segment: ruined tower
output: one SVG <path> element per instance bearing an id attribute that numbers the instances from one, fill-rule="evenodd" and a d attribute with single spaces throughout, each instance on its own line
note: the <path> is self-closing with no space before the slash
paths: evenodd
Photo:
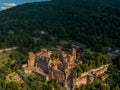
<path id="1" fill-rule="evenodd" d="M 77 53 L 75 48 L 73 48 L 72 53 L 73 58 L 76 59 L 76 53 Z"/>
<path id="2" fill-rule="evenodd" d="M 28 67 L 34 67 L 35 65 L 35 56 L 33 52 L 29 52 L 29 56 L 28 63 Z"/>
<path id="3" fill-rule="evenodd" d="M 87 77 L 87 84 L 89 84 L 93 83 L 94 79 L 94 76 L 92 74 L 88 74 Z"/>

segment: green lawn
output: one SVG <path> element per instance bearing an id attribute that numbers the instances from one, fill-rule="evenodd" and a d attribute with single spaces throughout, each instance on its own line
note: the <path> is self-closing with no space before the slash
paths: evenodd
<path id="1" fill-rule="evenodd" d="M 0 53 L 0 68 L 4 66 L 10 58 L 9 55 L 12 53 L 10 52 L 3 52 L 5 53 Z"/>

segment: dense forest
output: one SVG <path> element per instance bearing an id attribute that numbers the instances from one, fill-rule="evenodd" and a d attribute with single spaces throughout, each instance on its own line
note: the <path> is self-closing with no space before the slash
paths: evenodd
<path id="1" fill-rule="evenodd" d="M 51 35 L 58 39 L 73 40 L 84 43 L 85 44 L 91 47 L 100 48 L 100 50 L 102 46 L 109 46 L 114 47 L 119 46 L 120 36 L 120 9 L 119 5 L 120 1 L 118 0 L 51 0 L 53 1 L 38 3 L 40 2 L 35 3 L 31 3 L 25 4 L 6 10 L 0 12 L 0 39 L 1 37 L 0 43 L 1 43 L 0 47 L 2 48 L 10 46 L 17 46 L 21 45 L 24 46 L 23 43 L 27 42 L 26 44 L 31 43 L 32 40 L 31 37 L 35 37 L 37 38 L 40 36 L 38 32 L 41 31 L 46 31 Z M 13 35 L 10 34 L 11 30 L 14 31 L 14 35 L 12 34 Z"/>

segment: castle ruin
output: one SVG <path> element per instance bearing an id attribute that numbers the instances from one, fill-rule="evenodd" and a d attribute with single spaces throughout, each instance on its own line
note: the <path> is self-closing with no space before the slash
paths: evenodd
<path id="1" fill-rule="evenodd" d="M 92 70 L 91 73 L 87 73 L 83 75 L 82 75 L 79 77 L 77 77 L 77 73 L 74 72 L 75 63 L 76 64 L 78 63 L 74 62 L 77 60 L 76 55 L 77 54 L 76 49 L 72 49 L 71 52 L 67 53 L 63 51 L 60 47 L 58 47 L 53 49 L 52 49 L 48 51 L 47 49 L 41 49 L 41 51 L 40 52 L 35 54 L 31 52 L 29 52 L 29 56 L 28 63 L 23 65 L 22 68 L 24 72 L 28 74 L 35 73 L 40 75 L 46 79 L 47 80 L 53 80 L 67 88 L 68 87 L 77 88 L 81 86 L 82 85 L 89 84 L 93 82 L 94 80 L 94 75 L 99 76 L 99 75 L 104 73 L 107 69 L 109 67 L 104 67 L 97 70 Z"/>

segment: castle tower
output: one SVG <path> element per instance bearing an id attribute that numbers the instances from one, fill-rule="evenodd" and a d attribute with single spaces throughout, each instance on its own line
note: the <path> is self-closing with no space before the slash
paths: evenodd
<path id="1" fill-rule="evenodd" d="M 29 56 L 28 63 L 28 67 L 34 67 L 35 65 L 35 56 L 33 52 L 29 52 Z"/>
<path id="2" fill-rule="evenodd" d="M 54 64 L 53 68 L 54 70 L 58 70 L 58 68 L 57 64 Z"/>
<path id="3" fill-rule="evenodd" d="M 76 53 L 77 53 L 75 48 L 73 48 L 72 52 L 72 56 L 73 56 L 75 60 L 76 58 Z"/>

